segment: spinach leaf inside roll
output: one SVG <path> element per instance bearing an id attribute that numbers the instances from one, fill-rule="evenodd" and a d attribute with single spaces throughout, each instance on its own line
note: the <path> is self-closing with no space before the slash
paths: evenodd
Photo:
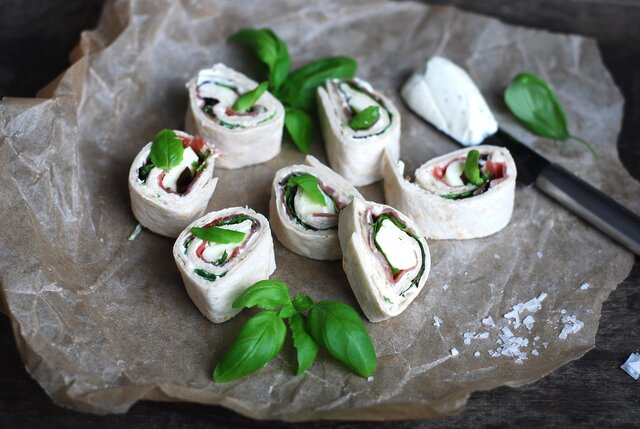
<path id="1" fill-rule="evenodd" d="M 194 222 L 180 234 L 173 248 L 174 257 L 188 293 L 196 306 L 208 319 L 216 323 L 224 322 L 240 311 L 232 308 L 233 301 L 248 287 L 260 280 L 268 278 L 276 268 L 270 229 L 268 223 L 264 217 L 250 209 L 242 208 L 230 208 L 208 214 Z"/>
<path id="2" fill-rule="evenodd" d="M 319 111 L 324 139 L 330 166 L 339 174 L 356 186 L 363 186 L 374 182 L 382 178 L 382 154 L 385 149 L 399 157 L 400 113 L 389 99 L 377 91 L 368 83 L 359 79 L 332 79 L 326 81 L 325 85 L 318 88 Z"/>
<path id="3" fill-rule="evenodd" d="M 213 178 L 215 160 L 218 155 L 218 149 L 200 136 L 192 136 L 181 131 L 163 130 L 155 139 L 144 147 L 135 158 L 129 172 L 129 189 L 133 214 L 141 225 L 161 235 L 175 237 L 192 221 L 203 214 L 217 184 L 217 178 Z M 173 157 L 179 157 L 179 161 L 171 164 L 157 166 L 153 163 L 154 147 L 158 138 L 163 138 L 173 144 Z"/>
<path id="4" fill-rule="evenodd" d="M 425 239 L 421 236 L 412 220 L 390 206 L 356 199 L 340 213 L 339 226 L 339 234 L 343 255 L 343 267 L 353 291 L 364 313 L 371 322 L 378 322 L 400 314 L 413 301 L 425 284 L 430 270 L 430 253 Z"/>
<path id="5" fill-rule="evenodd" d="M 260 88 L 258 83 L 222 64 L 216 64 L 212 68 L 200 70 L 197 76 L 188 83 L 190 103 L 186 118 L 186 128 L 202 135 L 217 145 L 223 153 L 218 163 L 219 167 L 233 169 L 265 162 L 276 156 L 280 151 L 284 118 L 284 109 L 281 103 L 268 92 L 262 90 L 257 96 L 257 100 L 247 108 L 241 108 L 237 101 L 244 95 Z"/>
<path id="6" fill-rule="evenodd" d="M 350 203 L 353 198 L 361 196 L 354 187 L 330 169 L 311 156 L 306 156 L 305 165 L 292 165 L 276 172 L 272 185 L 270 208 L 270 220 L 274 233 L 280 242 L 294 252 L 313 259 L 328 260 L 337 260 L 342 257 L 337 232 L 339 211 Z"/>
<path id="7" fill-rule="evenodd" d="M 422 233 L 431 238 L 438 239 L 463 239 L 483 237 L 497 232 L 506 226 L 510 220 L 513 209 L 515 191 L 516 169 L 514 161 L 507 149 L 488 145 L 481 145 L 474 148 L 462 149 L 431 160 L 419 167 L 415 173 L 415 185 L 404 178 L 404 163 L 393 161 L 391 156 L 385 158 L 385 198 L 387 202 L 411 215 L 419 226 Z"/>

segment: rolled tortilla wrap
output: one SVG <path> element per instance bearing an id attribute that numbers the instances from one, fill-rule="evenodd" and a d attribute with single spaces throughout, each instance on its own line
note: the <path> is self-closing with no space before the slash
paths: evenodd
<path id="1" fill-rule="evenodd" d="M 235 315 L 241 310 L 232 308 L 233 301 L 247 288 L 260 280 L 267 279 L 276 269 L 271 231 L 265 217 L 248 208 L 239 208 L 235 207 L 209 213 L 189 225 L 178 237 L 173 247 L 173 254 L 188 294 L 196 306 L 205 317 L 215 323 L 222 323 Z M 245 235 L 234 242 L 224 243 L 204 240 L 195 235 L 194 227 L 207 229 L 216 228 L 234 231 Z"/>
<path id="2" fill-rule="evenodd" d="M 382 176 L 382 156 L 385 149 L 389 151 L 392 157 L 399 158 L 400 144 L 400 114 L 394 105 L 388 98 L 374 90 L 369 83 L 358 79 L 327 80 L 324 86 L 318 88 L 319 113 L 326 150 L 331 168 L 355 186 L 364 186 L 380 180 Z M 378 106 L 379 118 L 370 128 L 354 130 L 349 123 L 358 113 L 371 106 Z"/>
<path id="3" fill-rule="evenodd" d="M 217 178 L 213 178 L 214 166 L 218 151 L 214 146 L 199 136 L 192 136 L 179 130 L 174 132 L 183 141 L 184 151 L 182 163 L 166 171 L 156 167 L 151 163 L 150 156 L 152 142 L 148 143 L 138 154 L 131 165 L 128 181 L 132 210 L 136 218 L 141 225 L 156 233 L 174 238 L 192 221 L 203 214 L 213 194 L 217 184 Z"/>
<path id="4" fill-rule="evenodd" d="M 341 209 L 348 205 L 355 197 L 362 198 L 360 194 L 352 185 L 312 156 L 306 156 L 304 165 L 294 165 L 283 168 L 276 172 L 272 185 L 269 218 L 274 234 L 283 245 L 295 253 L 317 260 L 340 260 L 342 256 L 338 235 L 338 215 Z M 314 201 L 302 187 L 295 183 L 295 178 L 309 175 L 315 177 L 318 183 L 317 188 L 325 201 L 321 203 Z"/>
<path id="5" fill-rule="evenodd" d="M 222 154 L 218 162 L 218 168 L 235 169 L 265 162 L 275 157 L 280 152 L 284 120 L 284 107 L 270 92 L 265 92 L 249 111 L 243 113 L 235 111 L 231 108 L 240 95 L 256 88 L 258 84 L 244 75 L 222 64 L 215 64 L 212 68 L 200 70 L 196 78 L 192 79 L 187 85 L 189 93 L 189 107 L 186 114 L 185 125 L 187 131 L 201 135 L 213 143 L 221 150 Z"/>
<path id="6" fill-rule="evenodd" d="M 430 254 L 426 241 L 419 232 L 413 221 L 392 207 L 356 198 L 352 203 L 341 212 L 339 222 L 339 236 L 343 254 L 343 267 L 353 291 L 364 313 L 371 322 L 378 322 L 400 314 L 416 297 L 423 288 L 430 271 Z"/>
<path id="7" fill-rule="evenodd" d="M 508 224 L 513 210 L 516 178 L 516 166 L 508 150 L 500 147 L 481 145 L 474 148 L 466 148 L 435 158 L 424 164 L 415 171 L 416 183 L 412 183 L 403 178 L 404 170 L 404 163 L 394 161 L 390 155 L 385 157 L 385 175 L 384 186 L 386 202 L 411 216 L 424 236 L 435 239 L 467 239 L 488 236 L 501 230 Z M 480 154 L 480 172 L 491 176 L 481 187 L 466 182 L 462 168 L 470 150 L 477 150 Z"/>

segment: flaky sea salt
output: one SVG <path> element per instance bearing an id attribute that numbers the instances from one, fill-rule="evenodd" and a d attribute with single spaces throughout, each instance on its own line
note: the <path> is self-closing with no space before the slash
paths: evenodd
<path id="1" fill-rule="evenodd" d="M 532 351 L 531 349 L 531 354 L 535 356 L 538 356 L 539 354 L 538 350 L 537 349 L 533 349 Z"/>
<path id="2" fill-rule="evenodd" d="M 563 316 L 561 320 L 564 325 L 560 334 L 559 335 L 559 339 L 565 340 L 569 334 L 573 334 L 576 333 L 582 329 L 584 325 L 584 323 L 577 319 L 575 315 L 569 316 Z"/>
<path id="3" fill-rule="evenodd" d="M 587 282 L 583 283 L 580 287 L 580 290 L 587 290 L 590 286 L 591 285 Z"/>
<path id="4" fill-rule="evenodd" d="M 442 285 L 443 290 L 447 290 L 449 286 L 449 285 L 445 283 L 445 284 Z"/>
<path id="5" fill-rule="evenodd" d="M 436 316 L 433 317 L 434 321 L 433 325 L 437 327 L 440 327 L 443 321 L 443 320 Z"/>
<path id="6" fill-rule="evenodd" d="M 533 327 L 535 320 L 531 315 L 527 315 L 529 316 L 526 316 L 522 323 L 524 324 L 527 329 L 527 330 L 531 331 L 531 330 Z"/>
<path id="7" fill-rule="evenodd" d="M 539 251 L 536 253 L 536 254 L 538 258 L 542 258 L 543 256 L 543 252 Z"/>
<path id="8" fill-rule="evenodd" d="M 630 376 L 636 380 L 640 379 L 640 354 L 636 353 L 632 353 L 624 364 L 619 367 L 626 372 Z"/>
<path id="9" fill-rule="evenodd" d="M 475 357 L 479 357 L 480 356 L 480 352 L 478 351 L 477 350 L 474 354 Z"/>
<path id="10" fill-rule="evenodd" d="M 512 321 L 514 328 L 518 328 L 521 324 L 520 314 L 526 311 L 534 313 L 541 309 L 541 302 L 545 300 L 548 293 L 542 292 L 538 297 L 530 299 L 529 301 L 523 303 L 519 303 L 513 306 L 511 310 L 503 316 L 508 319 L 512 319 Z"/>
<path id="11" fill-rule="evenodd" d="M 465 345 L 469 345 L 471 342 L 471 340 L 485 339 L 489 338 L 489 333 L 487 332 L 478 333 L 472 332 L 468 332 L 463 334 L 464 341 L 463 339 L 463 341 Z"/>
<path id="12" fill-rule="evenodd" d="M 489 316 L 481 320 L 483 325 L 491 327 L 495 327 L 496 326 L 491 316 Z"/>
<path id="13" fill-rule="evenodd" d="M 459 351 L 454 347 L 455 348 L 451 348 L 450 352 L 452 357 L 453 355 L 454 357 L 459 355 Z"/>

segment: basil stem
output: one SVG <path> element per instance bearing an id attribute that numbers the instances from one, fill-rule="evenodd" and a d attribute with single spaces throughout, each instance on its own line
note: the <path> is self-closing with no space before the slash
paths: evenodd
<path id="1" fill-rule="evenodd" d="M 370 106 L 359 112 L 350 120 L 349 125 L 352 129 L 357 130 L 365 130 L 371 128 L 379 120 L 380 116 L 380 106 Z"/>
<path id="2" fill-rule="evenodd" d="M 268 82 L 265 81 L 259 84 L 256 88 L 241 95 L 232 106 L 232 110 L 239 112 L 245 112 L 249 110 L 258 100 L 264 93 L 268 87 Z"/>

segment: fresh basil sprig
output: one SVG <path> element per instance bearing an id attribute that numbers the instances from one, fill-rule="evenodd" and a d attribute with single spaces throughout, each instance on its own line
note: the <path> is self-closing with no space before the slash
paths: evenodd
<path id="1" fill-rule="evenodd" d="M 370 106 L 359 112 L 350 120 L 349 125 L 353 130 L 365 130 L 371 128 L 379 120 L 380 116 L 380 110 L 379 106 Z"/>
<path id="2" fill-rule="evenodd" d="M 314 109 L 316 97 L 316 91 L 319 86 L 325 83 L 326 80 L 337 78 L 351 78 L 355 75 L 357 67 L 356 61 L 348 57 L 339 56 L 325 58 L 312 62 L 292 72 L 282 86 L 280 90 L 276 92 L 279 99 L 288 106 L 297 108 L 308 112 Z"/>
<path id="3" fill-rule="evenodd" d="M 269 82 L 269 90 L 285 105 L 285 127 L 296 147 L 304 153 L 309 153 L 314 129 L 312 115 L 315 108 L 316 89 L 328 79 L 337 78 L 352 78 L 355 74 L 357 66 L 356 60 L 342 56 L 325 58 L 312 62 L 289 74 L 290 62 L 288 50 L 285 43 L 272 31 L 268 29 L 243 29 L 232 35 L 230 41 L 240 43 L 250 47 L 267 67 L 266 76 Z"/>
<path id="4" fill-rule="evenodd" d="M 285 283 L 277 280 L 263 280 L 246 289 L 233 303 L 233 308 L 247 308 L 256 306 L 264 310 L 247 321 L 238 334 L 234 342 L 217 363 L 213 376 L 215 381 L 221 383 L 232 381 L 245 376 L 261 368 L 280 352 L 285 339 L 286 327 L 283 319 L 287 319 L 297 354 L 297 375 L 302 373 L 311 366 L 317 355 L 320 345 L 324 346 L 335 358 L 361 376 L 367 377 L 375 371 L 377 363 L 374 346 L 357 312 L 348 305 L 332 301 L 323 301 L 316 303 L 306 295 L 298 295 L 291 299 L 289 291 Z"/>
<path id="5" fill-rule="evenodd" d="M 300 175 L 291 175 L 288 180 L 288 183 L 299 186 L 314 202 L 323 206 L 327 205 L 324 194 L 320 189 L 318 180 L 315 176 L 308 174 L 302 174 Z"/>
<path id="6" fill-rule="evenodd" d="M 232 106 L 232 110 L 239 112 L 245 112 L 249 110 L 258 100 L 264 93 L 268 87 L 268 82 L 265 81 L 259 84 L 256 88 L 241 95 Z"/>
<path id="7" fill-rule="evenodd" d="M 246 235 L 244 232 L 232 230 L 217 227 L 195 227 L 191 228 L 191 233 L 195 236 L 205 241 L 224 244 L 237 243 L 241 243 L 244 239 Z"/>
<path id="8" fill-rule="evenodd" d="M 290 68 L 290 58 L 286 44 L 269 29 L 243 29 L 230 36 L 229 40 L 246 46 L 252 49 L 258 57 L 267 67 L 267 72 L 264 77 L 269 80 L 269 85 L 272 90 L 277 90 L 286 79 Z"/>
<path id="9" fill-rule="evenodd" d="M 580 137 L 573 135 L 569 132 L 565 113 L 560 103 L 554 93 L 544 80 L 532 74 L 523 73 L 516 76 L 505 90 L 504 100 L 511 111 L 530 131 L 539 136 L 557 140 L 563 140 L 573 139 L 585 145 L 591 153 L 595 160 L 598 156 L 592 145 Z"/>
<path id="10" fill-rule="evenodd" d="M 181 163 L 183 159 L 184 151 L 183 142 L 172 129 L 164 129 L 155 136 L 152 143 L 150 155 L 150 159 L 154 166 L 167 171 Z"/>

